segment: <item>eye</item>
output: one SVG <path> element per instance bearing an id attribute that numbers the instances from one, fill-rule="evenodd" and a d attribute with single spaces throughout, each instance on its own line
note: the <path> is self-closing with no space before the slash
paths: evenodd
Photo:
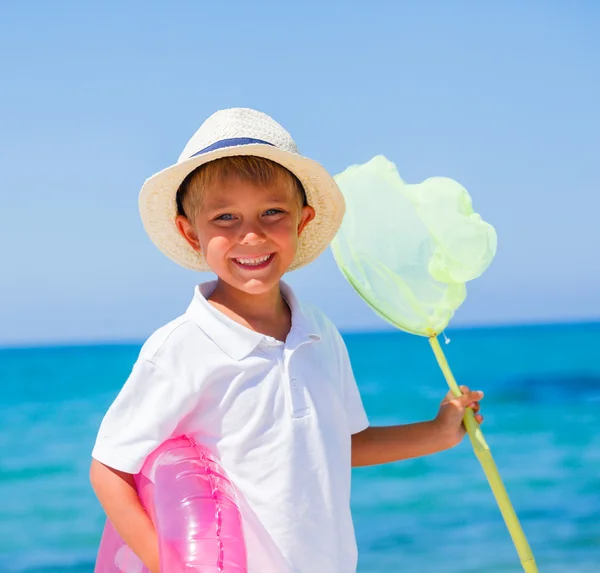
<path id="1" fill-rule="evenodd" d="M 214 220 L 219 221 L 230 221 L 234 219 L 234 216 L 226 213 L 227 214 L 223 214 L 216 217 L 215 218 Z"/>
<path id="2" fill-rule="evenodd" d="M 274 215 L 283 213 L 284 211 L 280 209 L 270 209 L 266 211 L 265 211 L 264 215 L 271 216 L 269 215 Z"/>

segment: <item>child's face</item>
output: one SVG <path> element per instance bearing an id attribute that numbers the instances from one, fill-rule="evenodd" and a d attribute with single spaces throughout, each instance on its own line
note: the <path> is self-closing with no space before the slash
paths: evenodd
<path id="1" fill-rule="evenodd" d="M 192 222 L 179 215 L 176 222 L 180 231 L 193 248 L 202 252 L 209 266 L 218 277 L 231 286 L 250 294 L 262 294 L 277 285 L 295 257 L 299 236 L 308 222 L 314 218 L 314 208 L 307 206 L 301 207 L 297 192 L 287 180 L 282 180 L 278 183 L 265 188 L 237 178 L 229 178 L 206 192 L 201 205 Z"/>

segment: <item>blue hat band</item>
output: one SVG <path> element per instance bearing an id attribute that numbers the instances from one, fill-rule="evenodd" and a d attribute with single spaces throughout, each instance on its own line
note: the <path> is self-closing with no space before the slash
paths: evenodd
<path id="1" fill-rule="evenodd" d="M 263 140 L 252 138 L 229 138 L 222 140 L 218 141 L 203 149 L 197 152 L 190 156 L 190 158 L 216 150 L 226 148 L 252 144 L 262 144 L 271 146 L 275 146 L 271 143 Z"/>

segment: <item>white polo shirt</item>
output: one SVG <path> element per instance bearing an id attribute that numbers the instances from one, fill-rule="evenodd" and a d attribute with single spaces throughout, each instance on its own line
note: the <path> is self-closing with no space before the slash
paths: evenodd
<path id="1" fill-rule="evenodd" d="M 186 434 L 216 454 L 238 491 L 247 548 L 249 573 L 356 573 L 357 551 L 350 509 L 351 435 L 367 428 L 368 422 L 354 378 L 345 344 L 335 326 L 317 309 L 300 305 L 289 286 L 282 282 L 281 291 L 292 311 L 292 328 L 284 343 L 246 328 L 214 308 L 206 299 L 216 285 L 215 281 L 199 285 L 185 314 L 157 330 L 146 341 L 127 381 L 103 419 L 92 455 L 100 462 L 124 472 L 137 473 L 150 452 L 169 437 Z"/>

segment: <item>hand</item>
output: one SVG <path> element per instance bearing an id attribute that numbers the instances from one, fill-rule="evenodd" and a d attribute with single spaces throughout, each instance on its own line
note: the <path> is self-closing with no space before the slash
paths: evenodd
<path id="1" fill-rule="evenodd" d="M 466 386 L 459 386 L 464 395 L 457 398 L 450 391 L 446 396 L 442 402 L 437 415 L 434 421 L 445 440 L 447 440 L 449 447 L 453 447 L 459 443 L 464 437 L 466 433 L 466 429 L 463 422 L 464 415 L 467 408 L 472 409 L 475 414 L 476 421 L 480 424 L 483 422 L 483 416 L 479 414 L 480 406 L 479 402 L 483 397 L 483 392 L 479 391 L 472 391 Z"/>

